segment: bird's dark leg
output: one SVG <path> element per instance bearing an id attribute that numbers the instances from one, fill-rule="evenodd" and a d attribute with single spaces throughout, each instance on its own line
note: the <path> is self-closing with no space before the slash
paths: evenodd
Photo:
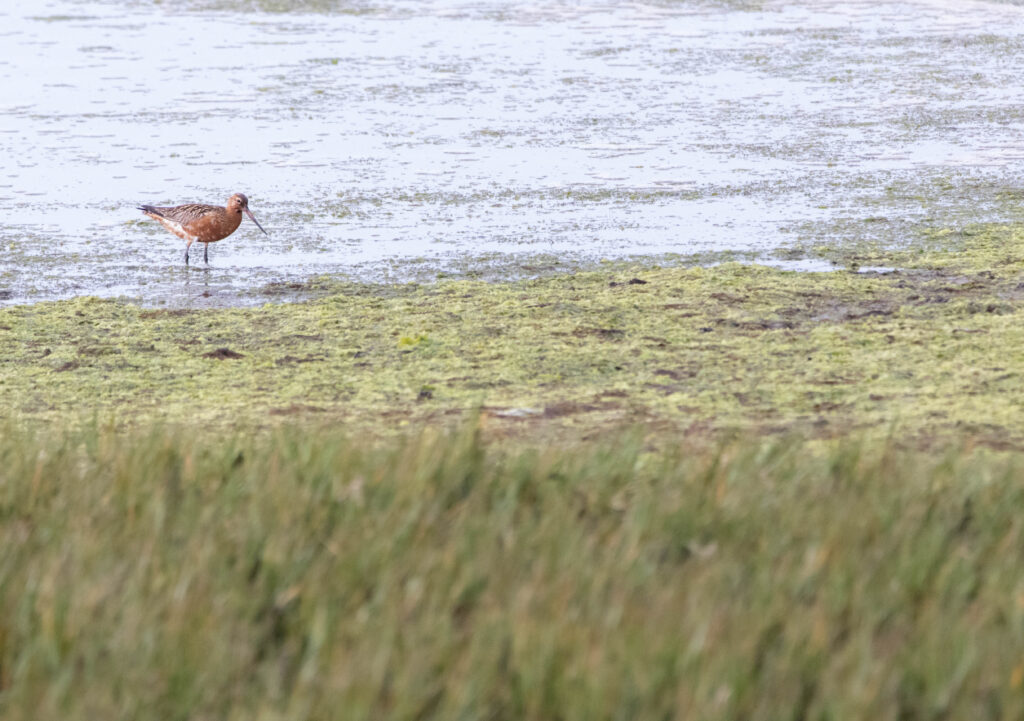
<path id="1" fill-rule="evenodd" d="M 184 255 L 186 265 L 189 265 L 189 254 L 190 248 L 192 244 L 195 240 L 194 238 L 186 238 L 186 244 L 185 257 Z"/>
<path id="2" fill-rule="evenodd" d="M 208 257 L 208 251 L 209 243 L 204 243 L 204 261 L 207 266 L 209 264 Z"/>

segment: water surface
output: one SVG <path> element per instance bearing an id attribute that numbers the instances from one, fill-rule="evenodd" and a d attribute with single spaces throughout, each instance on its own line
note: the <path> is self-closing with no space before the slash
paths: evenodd
<path id="1" fill-rule="evenodd" d="M 48 0 L 0 9 L 0 295 L 7 304 L 86 294 L 124 296 L 152 304 L 201 305 L 264 302 L 268 283 L 279 289 L 322 274 L 375 281 L 429 279 L 454 274 L 511 277 L 637 256 L 663 262 L 710 262 L 727 256 L 824 268 L 818 249 L 867 242 L 895 245 L 915 243 L 921 228 L 1021 220 L 1018 191 L 1024 144 L 1024 85 L 1018 60 L 1024 47 L 1024 10 L 1010 3 L 941 1 L 760 3 L 667 1 L 647 3 L 374 2 L 89 2 Z M 133 209 L 138 203 L 224 202 L 232 192 L 245 192 L 269 239 L 247 221 L 233 237 L 211 247 L 212 267 L 182 266 L 183 243 Z"/>

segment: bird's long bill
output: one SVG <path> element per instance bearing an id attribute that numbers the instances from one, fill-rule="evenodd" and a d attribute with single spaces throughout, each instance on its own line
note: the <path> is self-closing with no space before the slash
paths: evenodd
<path id="1" fill-rule="evenodd" d="M 249 217 L 257 226 L 262 232 L 269 237 L 269 235 L 262 227 L 248 208 L 243 209 Z"/>

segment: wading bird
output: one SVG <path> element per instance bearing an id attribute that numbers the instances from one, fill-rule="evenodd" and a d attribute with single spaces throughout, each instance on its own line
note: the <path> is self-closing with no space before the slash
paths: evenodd
<path id="1" fill-rule="evenodd" d="M 208 263 L 208 249 L 209 243 L 220 241 L 233 233 L 240 225 L 244 211 L 264 234 L 269 236 L 248 208 L 248 199 L 244 194 L 236 193 L 229 198 L 225 207 L 201 204 L 188 204 L 171 207 L 138 206 L 147 216 L 160 222 L 165 228 L 186 241 L 185 264 L 189 264 L 189 250 L 194 241 L 204 243 L 204 262 Z"/>

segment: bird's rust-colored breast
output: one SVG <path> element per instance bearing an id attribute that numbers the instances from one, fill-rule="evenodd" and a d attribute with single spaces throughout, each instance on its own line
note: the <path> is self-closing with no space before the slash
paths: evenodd
<path id="1" fill-rule="evenodd" d="M 209 212 L 183 224 L 186 230 L 194 236 L 199 242 L 216 242 L 229 236 L 238 228 L 242 220 L 241 213 L 230 213 L 220 207 L 214 212 Z"/>

